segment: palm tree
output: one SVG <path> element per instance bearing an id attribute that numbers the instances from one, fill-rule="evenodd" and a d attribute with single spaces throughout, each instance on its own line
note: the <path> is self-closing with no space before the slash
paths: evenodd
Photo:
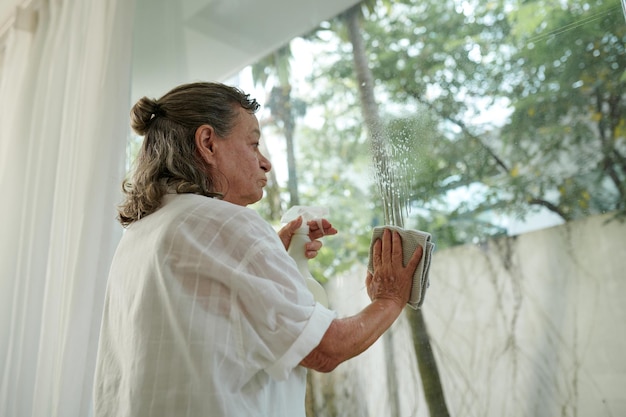
<path id="1" fill-rule="evenodd" d="M 264 58 L 252 66 L 252 76 L 255 83 L 265 86 L 273 76 L 279 83 L 271 89 L 267 105 L 271 112 L 273 121 L 282 129 L 286 141 L 288 176 L 288 189 L 290 197 L 290 206 L 299 205 L 299 197 L 295 156 L 294 135 L 296 114 L 291 96 L 292 87 L 290 81 L 290 61 L 292 56 L 289 43 Z"/>

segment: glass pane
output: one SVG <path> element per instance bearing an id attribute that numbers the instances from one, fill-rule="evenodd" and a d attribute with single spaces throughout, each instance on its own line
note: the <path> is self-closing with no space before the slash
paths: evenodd
<path id="1" fill-rule="evenodd" d="M 332 220 L 342 233 L 325 241 L 326 249 L 310 267 L 330 292 L 335 308 L 347 314 L 366 303 L 362 283 L 371 227 L 386 222 L 430 232 L 438 245 L 432 268 L 432 284 L 422 312 L 407 311 L 407 318 L 378 346 L 329 375 L 313 374 L 309 415 L 490 415 L 615 415 L 625 412 L 625 396 L 614 387 L 625 382 L 626 363 L 620 353 L 626 341 L 613 339 L 613 330 L 626 316 L 617 299 L 625 294 L 620 261 L 603 269 L 626 243 L 625 227 L 618 217 L 624 215 L 626 183 L 624 112 L 625 26 L 621 6 L 609 1 L 587 2 L 534 1 L 530 2 L 408 1 L 372 3 L 330 20 L 240 73 L 238 81 L 266 102 L 262 115 L 263 133 L 275 168 L 276 182 L 258 208 L 272 221 L 290 204 L 330 206 Z M 608 239 L 607 249 L 594 251 L 582 242 Z M 435 355 L 419 347 L 429 340 Z M 411 332 L 418 333 L 415 348 Z"/>
<path id="2" fill-rule="evenodd" d="M 393 224 L 430 233 L 436 245 L 425 302 L 420 310 L 410 310 L 373 348 L 329 374 L 309 373 L 308 416 L 573 416 L 626 415 L 626 340 L 624 335 L 626 282 L 623 278 L 626 267 L 626 122 L 625 113 L 626 23 L 622 4 L 614 1 L 403 0 L 399 1 L 369 1 L 313 25 L 303 25 L 300 35 L 250 52 L 249 66 L 219 73 L 261 101 L 262 143 L 274 166 L 264 199 L 253 207 L 277 227 L 282 214 L 291 204 L 325 206 L 340 234 L 326 238 L 319 256 L 309 263 L 313 275 L 326 286 L 332 305 L 342 316 L 354 313 L 369 302 L 363 285 L 373 226 Z M 195 80 L 210 63 L 211 50 L 199 35 L 203 13 L 211 13 L 210 4 L 199 13 L 181 8 L 183 31 L 175 30 L 183 47 L 169 46 L 174 57 L 165 65 L 173 71 L 160 73 L 158 66 L 136 66 L 137 94 L 158 95 L 178 82 Z M 269 26 L 275 17 L 260 14 L 255 17 Z M 321 3 L 318 16 L 326 16 Z M 293 11 L 294 19 L 306 19 Z"/>

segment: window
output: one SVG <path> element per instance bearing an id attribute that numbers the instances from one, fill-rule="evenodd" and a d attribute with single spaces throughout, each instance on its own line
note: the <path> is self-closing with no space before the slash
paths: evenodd
<path id="1" fill-rule="evenodd" d="M 311 376 L 312 398 L 307 408 L 310 415 L 433 415 L 618 415 L 624 413 L 624 393 L 617 389 L 626 383 L 625 340 L 621 331 L 626 314 L 622 301 L 626 287 L 623 282 L 626 199 L 626 25 L 622 7 L 614 1 L 513 1 L 404 0 L 395 2 L 373 1 L 329 13 L 325 1 L 318 4 L 314 20 L 292 11 L 302 30 L 285 29 L 281 40 L 250 28 L 245 10 L 231 14 L 224 4 L 215 1 L 196 11 L 176 7 L 182 29 L 156 17 L 150 22 L 164 25 L 163 36 L 171 40 L 160 52 L 138 48 L 135 75 L 137 95 L 160 94 L 176 82 L 211 77 L 241 85 L 264 105 L 259 117 L 274 170 L 266 198 L 255 207 L 271 222 L 277 223 L 282 212 L 292 204 L 327 206 L 340 235 L 330 238 L 311 267 L 318 280 L 325 282 L 340 313 L 363 301 L 364 269 L 373 225 L 392 223 L 431 232 L 437 246 L 424 310 L 412 313 L 375 349 L 331 374 Z M 270 32 L 284 20 L 271 2 L 252 19 Z M 149 61 L 169 51 L 172 55 L 163 68 Z M 138 40 L 157 35 L 139 24 Z M 423 392 L 424 378 L 435 391 L 435 397 Z M 223 54 L 234 63 L 230 70 L 219 60 Z M 223 18 L 224 28 L 202 24 Z M 238 26 L 226 25 L 234 15 L 242 20 Z M 265 43 L 252 45 L 253 34 Z M 228 51 L 233 44 L 248 50 Z"/>

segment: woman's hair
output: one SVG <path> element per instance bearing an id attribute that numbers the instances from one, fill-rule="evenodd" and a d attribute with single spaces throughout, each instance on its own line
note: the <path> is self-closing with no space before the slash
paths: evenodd
<path id="1" fill-rule="evenodd" d="M 234 126 L 241 107 L 253 114 L 260 107 L 256 100 L 236 88 L 217 83 L 191 83 L 176 87 L 158 100 L 143 97 L 133 107 L 130 114 L 132 128 L 139 135 L 145 136 L 131 176 L 123 181 L 122 188 L 126 198 L 118 208 L 120 223 L 125 227 L 133 222 L 154 212 L 161 205 L 162 197 L 170 190 L 180 193 L 190 193 L 214 197 L 222 197 L 214 189 L 214 180 L 211 168 L 200 156 L 195 143 L 195 133 L 198 127 L 204 124 L 212 126 L 218 136 L 227 136 Z"/>

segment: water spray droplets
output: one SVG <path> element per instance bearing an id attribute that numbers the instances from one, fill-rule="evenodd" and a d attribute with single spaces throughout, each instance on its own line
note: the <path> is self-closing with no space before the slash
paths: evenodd
<path id="1" fill-rule="evenodd" d="M 404 130 L 395 133 L 400 136 L 391 139 L 389 130 L 380 129 L 373 138 L 372 148 L 375 170 L 375 177 L 381 193 L 386 223 L 400 226 L 404 226 L 404 217 L 408 216 L 410 207 L 409 203 L 410 191 L 410 186 L 414 177 L 414 173 L 412 169 L 413 149 L 411 145 L 411 135 Z"/>

